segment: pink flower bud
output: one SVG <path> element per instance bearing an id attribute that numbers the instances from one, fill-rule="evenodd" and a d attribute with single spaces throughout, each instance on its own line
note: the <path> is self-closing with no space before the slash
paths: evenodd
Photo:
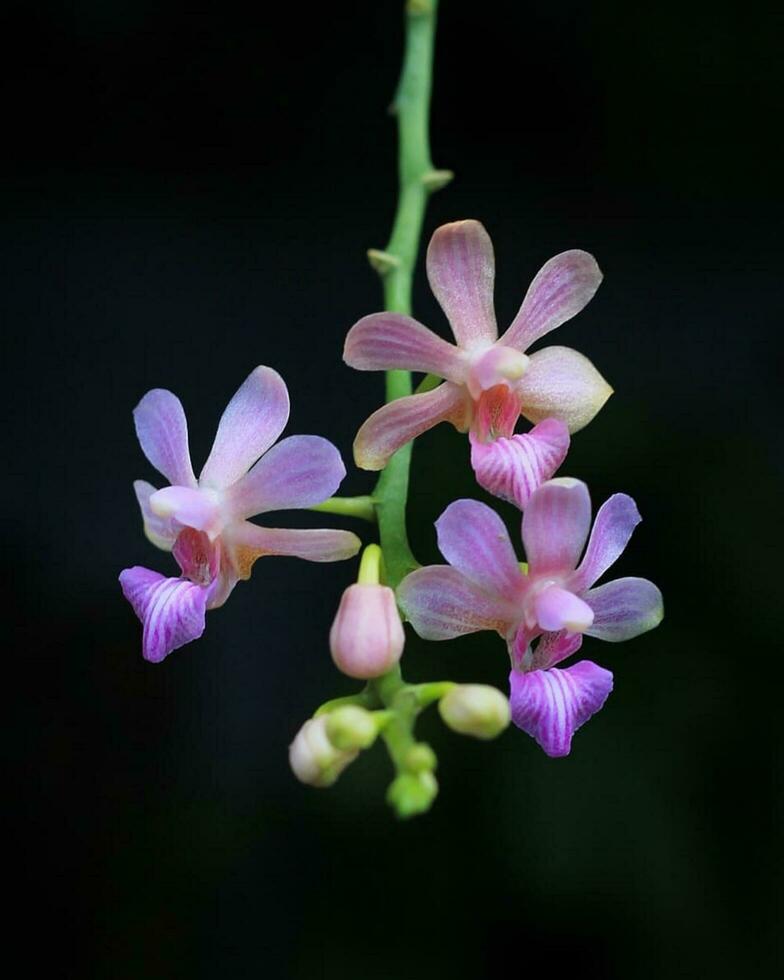
<path id="1" fill-rule="evenodd" d="M 348 676 L 359 679 L 367 679 L 377 677 L 389 671 L 400 659 L 404 645 L 404 633 L 393 590 L 379 584 L 356 583 L 348 587 L 343 594 L 330 634 L 330 647 L 333 659 L 339 670 Z"/>

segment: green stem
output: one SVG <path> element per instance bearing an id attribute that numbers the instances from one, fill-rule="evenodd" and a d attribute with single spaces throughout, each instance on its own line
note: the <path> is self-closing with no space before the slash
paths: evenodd
<path id="1" fill-rule="evenodd" d="M 435 171 L 431 162 L 429 144 L 429 114 L 437 0 L 407 0 L 405 17 L 405 50 L 401 76 L 393 106 L 398 121 L 399 143 L 399 199 L 390 240 L 383 252 L 372 251 L 368 257 L 383 279 L 385 309 L 410 315 L 413 278 L 426 205 L 430 193 L 447 183 L 452 175 L 446 171 Z M 393 455 L 380 477 L 374 492 L 381 544 L 384 552 L 388 584 L 395 589 L 403 577 L 417 567 L 406 533 L 406 509 L 412 447 L 410 443 Z M 386 373 L 386 398 L 388 402 L 412 394 L 411 372 L 394 370 Z"/>
<path id="2" fill-rule="evenodd" d="M 375 523 L 377 519 L 374 499 L 370 496 L 358 496 L 354 497 L 332 497 L 307 509 L 313 511 L 355 517 Z"/>

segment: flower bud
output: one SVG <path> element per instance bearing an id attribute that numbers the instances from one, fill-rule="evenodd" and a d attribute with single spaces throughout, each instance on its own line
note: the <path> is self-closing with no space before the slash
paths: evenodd
<path id="1" fill-rule="evenodd" d="M 358 679 L 368 679 L 378 677 L 390 670 L 400 659 L 404 645 L 404 633 L 393 590 L 380 584 L 357 583 L 348 587 L 343 594 L 330 634 L 330 648 L 335 665 L 346 675 Z"/>
<path id="2" fill-rule="evenodd" d="M 482 739 L 491 739 L 500 734 L 508 725 L 511 719 L 509 701 L 502 693 L 493 687 L 485 685 L 455 685 L 439 702 L 439 712 L 445 724 L 456 732 Z"/>
<path id="3" fill-rule="evenodd" d="M 404 818 L 414 816 L 427 811 L 430 807 L 438 791 L 438 785 L 432 771 L 426 770 L 414 773 L 410 772 L 400 773 L 391 784 L 387 793 L 387 800 L 395 809 L 399 817 Z"/>
<path id="4" fill-rule="evenodd" d="M 326 734 L 330 742 L 337 748 L 344 751 L 350 751 L 367 748 L 374 742 L 378 732 L 378 725 L 372 713 L 359 706 L 351 705 L 347 705 L 335 709 L 326 715 Z"/>
<path id="5" fill-rule="evenodd" d="M 358 755 L 358 750 L 348 751 L 336 748 L 327 736 L 327 716 L 322 716 L 306 721 L 289 747 L 289 760 L 291 768 L 297 778 L 303 783 L 318 787 L 327 787 L 333 784 L 341 773 Z"/>

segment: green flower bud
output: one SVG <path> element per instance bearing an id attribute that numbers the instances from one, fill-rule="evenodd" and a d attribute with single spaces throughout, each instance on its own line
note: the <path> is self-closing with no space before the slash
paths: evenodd
<path id="1" fill-rule="evenodd" d="M 387 793 L 387 800 L 395 809 L 399 817 L 406 818 L 422 813 L 428 810 L 438 792 L 438 784 L 431 770 L 414 773 L 406 772 L 397 776 L 390 786 Z"/>
<path id="2" fill-rule="evenodd" d="M 439 702 L 439 712 L 445 724 L 456 732 L 482 739 L 492 739 L 505 730 L 511 719 L 510 706 L 507 698 L 498 690 L 488 685 L 455 685 Z"/>
<path id="3" fill-rule="evenodd" d="M 352 705 L 347 705 L 336 709 L 326 715 L 326 734 L 331 743 L 340 750 L 349 751 L 368 748 L 374 742 L 378 732 L 377 722 L 372 713 L 361 707 Z"/>
<path id="4" fill-rule="evenodd" d="M 417 743 L 410 748 L 406 755 L 405 764 L 408 769 L 415 772 L 431 771 L 435 769 L 437 765 L 437 759 L 435 754 L 431 747 L 425 743 Z"/>
<path id="5" fill-rule="evenodd" d="M 326 730 L 327 716 L 323 715 L 306 721 L 291 744 L 289 750 L 290 765 L 296 777 L 303 783 L 318 787 L 329 787 L 336 781 L 340 774 L 358 755 L 358 750 L 348 751 L 339 749 L 330 741 Z"/>

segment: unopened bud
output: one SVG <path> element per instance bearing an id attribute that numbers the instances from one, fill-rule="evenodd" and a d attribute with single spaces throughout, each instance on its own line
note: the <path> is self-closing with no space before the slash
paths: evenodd
<path id="1" fill-rule="evenodd" d="M 400 659 L 404 645 L 404 631 L 396 605 L 394 592 L 391 588 L 379 584 L 357 583 L 348 587 L 343 594 L 330 634 L 330 648 L 335 665 L 347 676 L 358 679 L 368 679 L 377 677 L 389 671 Z"/>
<path id="2" fill-rule="evenodd" d="M 456 732 L 482 739 L 492 739 L 505 730 L 511 719 L 509 701 L 502 693 L 492 686 L 470 684 L 454 686 L 439 702 L 439 712 L 445 724 Z"/>
<path id="3" fill-rule="evenodd" d="M 437 765 L 437 759 L 435 754 L 431 747 L 425 743 L 417 743 L 408 750 L 405 759 L 405 764 L 408 769 L 415 772 L 431 771 L 435 769 Z"/>
<path id="4" fill-rule="evenodd" d="M 327 787 L 333 784 L 341 773 L 358 755 L 358 750 L 349 751 L 338 749 L 329 739 L 326 728 L 328 717 L 323 715 L 306 721 L 291 744 L 289 750 L 289 760 L 291 768 L 297 778 L 303 783 L 318 787 Z"/>
<path id="5" fill-rule="evenodd" d="M 434 775 L 430 770 L 413 773 L 405 772 L 397 776 L 390 786 L 387 793 L 387 799 L 401 818 L 407 818 L 427 811 L 430 807 L 438 792 L 438 785 Z"/>
<path id="6" fill-rule="evenodd" d="M 368 748 L 374 741 L 378 733 L 378 725 L 372 713 L 358 706 L 348 705 L 336 709 L 326 715 L 326 734 L 331 743 L 340 750 L 349 751 Z"/>

